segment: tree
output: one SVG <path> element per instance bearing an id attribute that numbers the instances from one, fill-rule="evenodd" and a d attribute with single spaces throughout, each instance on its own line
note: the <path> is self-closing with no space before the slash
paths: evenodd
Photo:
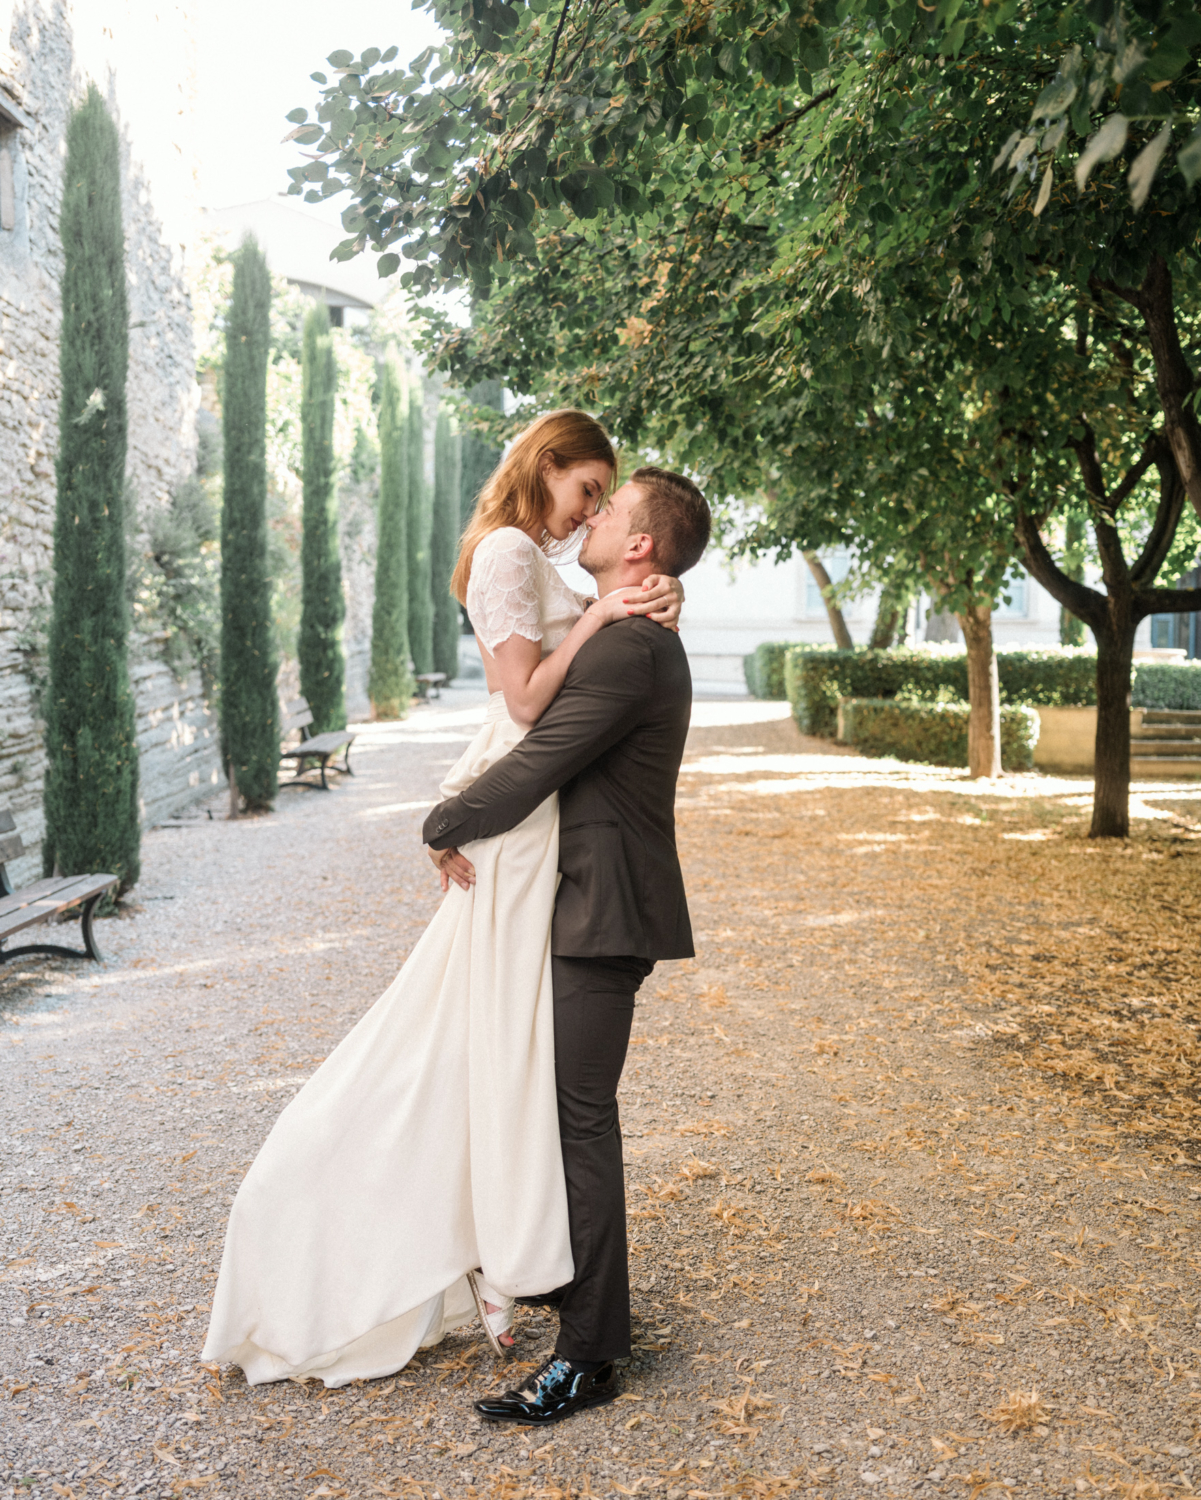
<path id="1" fill-rule="evenodd" d="M 482 428 L 480 413 L 485 408 L 503 414 L 503 389 L 499 379 L 481 381 L 468 391 L 460 419 L 460 462 L 461 466 L 460 515 L 460 531 L 473 514 L 481 488 L 500 462 L 502 451 Z"/>
<path id="2" fill-rule="evenodd" d="M 421 92 L 432 52 L 410 72 L 373 73 L 379 54 L 332 56 L 345 73 L 298 135 L 323 157 L 293 173 L 320 195 L 351 189 L 344 255 L 374 245 L 382 275 L 398 269 L 397 244 L 417 263 L 401 280 L 418 290 L 466 282 L 477 300 L 471 329 L 442 330 L 439 361 L 465 384 L 490 376 L 559 402 L 582 390 L 625 440 L 650 445 L 751 504 L 771 486 L 798 498 L 745 530 L 745 545 L 826 546 L 832 529 L 884 567 L 908 563 L 960 619 L 995 603 L 1016 553 L 1059 600 L 1085 606 L 1098 644 L 1098 727 L 1093 835 L 1124 835 L 1128 827 L 1129 723 L 1125 705 L 1133 631 L 1146 613 L 1197 608 L 1201 593 L 1154 587 L 1180 516 L 1168 491 L 1150 482 L 1161 437 L 1194 504 L 1201 500 L 1201 429 L 1191 405 L 1198 209 L 1189 189 L 1190 140 L 1178 153 L 1179 173 L 1153 177 L 1146 165 L 1198 109 L 1201 31 L 1182 2 L 1149 0 L 1135 18 L 1104 0 L 1086 10 L 1021 3 L 914 10 L 877 0 L 852 0 L 795 17 L 781 6 L 723 2 L 682 23 L 673 6 L 563 11 L 553 28 L 518 6 L 479 13 L 446 0 L 434 7 L 452 35 L 437 57 L 438 88 Z M 1045 544 L 1065 509 L 1088 509 L 1102 561 L 1105 596 L 1077 593 Z M 1072 194 L 1050 168 L 1070 129 L 1088 137 Z M 1120 74 L 1133 84 L 1129 116 L 1100 118 L 1101 102 Z M 995 739 L 994 702 L 985 671 L 972 671 L 973 707 Z M 1055 86 L 1052 61 L 1066 46 L 1080 48 L 1078 74 Z M 937 479 L 923 462 L 930 429 L 942 423 L 954 443 L 937 442 Z M 861 481 L 875 472 L 896 499 L 883 508 Z M 967 624 L 964 631 L 981 667 L 988 636 Z M 1130 146 L 1129 181 L 1153 195 L 1130 201 L 1121 153 Z M 1013 171 L 1007 197 L 993 165 Z"/>
<path id="3" fill-rule="evenodd" d="M 266 507 L 266 390 L 270 329 L 271 281 L 265 257 L 253 237 L 247 236 L 235 255 L 231 298 L 227 319 L 223 394 L 224 494 L 221 531 L 222 574 L 221 713 L 223 744 L 231 795 L 231 816 L 239 813 L 239 798 L 250 811 L 269 808 L 276 794 L 279 756 L 279 711 L 276 685 L 277 665 L 272 626 Z"/>
<path id="4" fill-rule="evenodd" d="M 421 376 L 410 376 L 407 416 L 408 422 L 409 503 L 408 516 L 409 644 L 416 674 L 434 671 L 433 625 L 434 621 L 431 569 L 431 542 L 433 522 L 432 496 L 425 474 L 425 454 L 424 391 Z"/>
<path id="5" fill-rule="evenodd" d="M 304 320 L 302 358 L 303 522 L 301 558 L 302 576 L 302 607 L 298 649 L 301 691 L 313 714 L 314 733 L 346 728 L 342 627 L 345 610 L 340 553 L 337 477 L 333 442 L 337 373 L 327 305 L 318 302 L 309 311 Z"/>
<path id="6" fill-rule="evenodd" d="M 408 456 L 409 432 L 405 376 L 394 348 L 384 358 L 379 383 L 379 433 L 380 455 L 379 512 L 369 692 L 376 719 L 402 718 L 415 687 L 410 670 L 409 634 L 408 523 L 410 468 Z"/>
<path id="7" fill-rule="evenodd" d="M 63 197 L 58 223 L 63 250 L 59 428 L 54 556 L 55 590 L 50 632 L 46 722 L 43 859 L 45 874 L 112 873 L 125 891 L 136 882 L 140 870 L 139 773 L 134 703 L 127 663 L 128 613 L 125 588 L 125 469 L 127 430 L 128 315 L 117 130 L 94 84 L 67 123 Z"/>
<path id="8" fill-rule="evenodd" d="M 451 594 L 449 586 L 457 555 L 460 513 L 460 442 L 449 411 L 443 406 L 439 411 L 435 431 L 435 466 L 431 554 L 431 579 L 433 614 L 433 670 L 445 673 L 448 682 L 459 674 L 460 604 Z"/>

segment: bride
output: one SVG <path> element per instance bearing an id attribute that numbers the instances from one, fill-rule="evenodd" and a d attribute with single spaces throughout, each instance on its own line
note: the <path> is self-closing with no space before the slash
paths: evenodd
<path id="1" fill-rule="evenodd" d="M 469 846 L 476 882 L 466 891 L 454 884 L 392 985 L 331 1054 L 279 1117 L 233 1200 L 203 1359 L 239 1364 L 250 1384 L 316 1375 L 330 1388 L 391 1373 L 478 1312 L 495 1350 L 511 1345 L 513 1299 L 565 1285 L 573 1275 L 556 1105 L 550 974 L 550 929 L 558 877 L 558 806 L 553 795 L 514 830 Z M 682 594 L 677 580 L 652 577 L 641 588 L 590 601 L 569 590 L 548 556 L 592 515 L 612 485 L 617 460 L 603 428 L 583 412 L 562 410 L 540 417 L 519 436 L 484 488 L 463 540 L 451 590 L 466 604 L 483 656 L 490 693 L 486 721 L 441 788 L 443 799 L 462 791 L 513 747 L 557 695 L 573 657 L 587 639 L 610 622 L 640 613 L 674 629 Z"/>

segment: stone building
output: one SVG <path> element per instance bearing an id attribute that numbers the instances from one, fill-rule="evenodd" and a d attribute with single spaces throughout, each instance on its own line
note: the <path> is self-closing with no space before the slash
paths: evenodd
<path id="1" fill-rule="evenodd" d="M 90 82 L 97 83 L 120 130 L 130 321 L 128 478 L 139 516 L 146 518 L 195 467 L 197 391 L 186 261 L 194 237 L 195 11 L 192 4 L 169 0 L 0 0 L 0 804 L 12 808 L 30 855 L 13 874 L 23 881 L 39 874 L 44 755 L 38 706 L 50 604 L 58 414 L 61 249 L 57 224 L 68 112 Z M 217 735 L 196 671 L 181 681 L 166 665 L 161 639 L 134 635 L 130 666 L 137 702 L 144 821 L 152 823 L 213 788 L 219 778 Z"/>

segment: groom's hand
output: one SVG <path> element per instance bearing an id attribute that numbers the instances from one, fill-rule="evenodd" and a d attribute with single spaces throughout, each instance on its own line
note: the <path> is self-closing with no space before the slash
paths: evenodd
<path id="1" fill-rule="evenodd" d="M 435 850 L 427 846 L 427 852 L 439 871 L 441 890 L 447 892 L 451 879 L 464 890 L 470 890 L 475 883 L 475 867 L 454 847 L 443 850 Z"/>

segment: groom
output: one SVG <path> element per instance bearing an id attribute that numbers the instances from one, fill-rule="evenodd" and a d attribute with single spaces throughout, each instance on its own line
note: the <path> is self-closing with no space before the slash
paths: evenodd
<path id="1" fill-rule="evenodd" d="M 673 829 L 676 783 L 690 717 L 692 679 L 678 634 L 640 616 L 606 626 L 579 649 L 558 696 L 522 741 L 462 793 L 436 806 L 424 824 L 424 838 L 452 879 L 466 886 L 474 872 L 458 846 L 513 829 L 553 792 L 560 792 L 559 883 L 551 934 L 557 1097 L 575 1277 L 546 1300 L 559 1301 L 560 1329 L 555 1355 L 518 1390 L 476 1402 L 476 1410 L 491 1420 L 546 1424 L 615 1398 L 619 1391 L 612 1361 L 631 1352 L 623 1158 L 616 1094 L 626 1054 L 636 993 L 658 959 L 690 958 L 695 953 Z M 652 573 L 678 576 L 697 564 L 710 536 L 710 512 L 701 491 L 685 477 L 647 466 L 636 471 L 588 525 L 578 561 L 595 578 L 599 595 L 639 585 Z"/>

